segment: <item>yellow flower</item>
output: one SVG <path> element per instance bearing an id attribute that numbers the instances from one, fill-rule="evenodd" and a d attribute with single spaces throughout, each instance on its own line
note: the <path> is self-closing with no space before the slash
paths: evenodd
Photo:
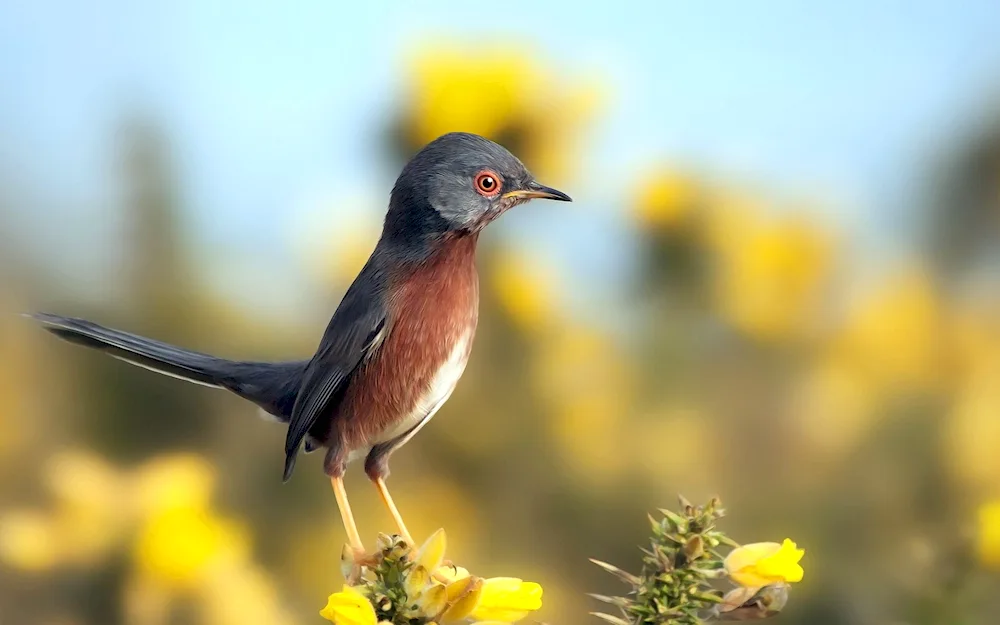
<path id="1" fill-rule="evenodd" d="M 158 515 L 141 529 L 135 549 L 135 556 L 139 569 L 150 578 L 166 585 L 187 588 L 197 585 L 216 567 L 246 561 L 249 556 L 248 538 L 243 528 L 232 522 L 207 513 L 191 510 L 177 510 Z"/>
<path id="2" fill-rule="evenodd" d="M 568 162 L 576 155 L 581 126 L 592 118 L 599 103 L 601 90 L 587 84 L 569 85 L 543 66 L 521 44 L 464 49 L 460 46 L 436 43 L 431 46 L 424 46 L 411 55 L 408 71 L 406 104 L 402 116 L 402 139 L 409 149 L 420 146 L 447 132 L 464 131 L 478 134 L 500 141 L 517 152 L 535 173 L 552 181 L 568 168 Z"/>
<path id="3" fill-rule="evenodd" d="M 64 558 L 67 562 L 88 563 L 103 557 L 121 541 L 123 532 L 131 521 L 130 509 L 127 503 L 130 494 L 126 491 L 119 471 L 91 452 L 69 451 L 55 454 L 46 465 L 45 479 L 57 502 L 53 515 L 54 528 L 64 549 Z"/>
<path id="4" fill-rule="evenodd" d="M 134 477 L 135 498 L 139 513 L 143 515 L 152 515 L 180 509 L 207 509 L 215 486 L 216 476 L 215 470 L 209 462 L 200 456 L 188 453 L 179 453 L 159 457 L 147 462 L 139 469 Z"/>
<path id="5" fill-rule="evenodd" d="M 782 544 L 767 542 L 745 545 L 735 549 L 725 559 L 725 567 L 728 574 L 733 581 L 745 587 L 756 588 L 780 582 L 798 582 L 802 580 L 804 572 L 799 563 L 805 552 L 789 539 L 785 539 Z"/>
<path id="6" fill-rule="evenodd" d="M 442 618 L 442 622 L 449 623 L 460 621 L 469 617 L 478 606 L 483 592 L 483 579 L 474 576 L 470 576 L 449 583 L 446 587 L 446 598 L 449 606 Z"/>
<path id="7" fill-rule="evenodd" d="M 674 228 L 689 215 L 695 204 L 698 192 L 696 184 L 691 178 L 674 172 L 664 171 L 651 176 L 642 186 L 635 202 L 635 215 L 642 225 L 652 228 Z"/>
<path id="8" fill-rule="evenodd" d="M 472 616 L 478 620 L 495 621 L 506 623 L 512 623 L 522 619 L 529 613 L 541 608 L 543 590 L 539 584 L 532 582 L 524 582 L 518 578 L 498 577 L 488 579 L 484 581 L 479 603 L 472 612 Z"/>
<path id="9" fill-rule="evenodd" d="M 543 591 L 539 584 L 508 577 L 499 577 L 482 580 L 481 587 L 477 589 L 475 601 L 461 601 L 452 606 L 446 616 L 446 620 L 459 620 L 468 616 L 481 621 L 512 623 L 522 619 L 530 612 L 540 609 Z M 460 582 L 468 579 L 475 583 L 479 578 L 472 577 L 466 568 L 455 566 L 442 566 L 435 571 L 435 578 L 449 580 L 448 588 L 449 602 L 453 600 L 468 588 Z"/>
<path id="10" fill-rule="evenodd" d="M 803 218 L 776 218 L 750 214 L 731 217 L 742 226 L 719 236 L 717 242 L 718 260 L 714 287 L 716 300 L 722 312 L 734 326 L 752 336 L 766 340 L 795 338 L 812 329 L 817 319 L 832 263 L 831 236 L 816 224 Z"/>
<path id="11" fill-rule="evenodd" d="M 406 575 L 404 586 L 407 596 L 414 601 L 419 600 L 426 587 L 431 583 L 432 579 L 431 573 L 440 568 L 447 548 L 447 539 L 444 529 L 438 529 L 423 543 L 414 556 L 413 563 Z"/>
<path id="12" fill-rule="evenodd" d="M 327 605 L 319 612 L 322 617 L 338 625 L 376 625 L 377 619 L 374 609 L 368 599 L 361 593 L 352 587 L 345 585 L 342 591 L 330 595 Z"/>
<path id="13" fill-rule="evenodd" d="M 848 313 L 846 326 L 835 347 L 856 363 L 865 374 L 887 391 L 891 392 L 933 388 L 942 381 L 941 375 L 942 337 L 946 328 L 942 324 L 943 313 L 940 299 L 935 292 L 933 282 L 927 272 L 917 267 L 911 267 L 889 277 L 880 284 L 877 289 L 860 299 Z"/>
<path id="14" fill-rule="evenodd" d="M 38 571 L 47 570 L 56 564 L 59 556 L 52 520 L 40 512 L 28 510 L 6 513 L 0 520 L 0 561 L 22 570 Z"/>
<path id="15" fill-rule="evenodd" d="M 986 567 L 1000 569 L 1000 499 L 983 505 L 979 510 L 978 553 L 980 561 Z"/>
<path id="16" fill-rule="evenodd" d="M 435 578 L 449 582 L 456 581 L 470 576 L 470 572 L 466 568 L 455 565 L 446 565 L 438 568 L 434 574 Z"/>
<path id="17" fill-rule="evenodd" d="M 961 385 L 947 421 L 944 440 L 947 447 L 952 470 L 966 482 L 984 489 L 994 489 L 1000 486 L 1000 464 L 996 460 L 996 450 L 1000 442 L 1000 421 L 996 417 L 1000 404 L 1000 389 L 996 383 L 997 377 L 1000 373 L 1000 363 L 987 363 L 970 372 Z"/>
<path id="18" fill-rule="evenodd" d="M 414 567 L 421 567 L 428 571 L 434 571 L 438 569 L 443 561 L 447 546 L 447 538 L 444 529 L 439 529 L 430 536 L 418 550 L 414 558 Z"/>

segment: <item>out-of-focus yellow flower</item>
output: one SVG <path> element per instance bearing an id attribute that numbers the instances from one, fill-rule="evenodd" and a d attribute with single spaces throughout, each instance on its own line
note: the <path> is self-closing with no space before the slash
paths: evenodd
<path id="1" fill-rule="evenodd" d="M 56 564 L 59 556 L 59 548 L 51 519 L 41 512 L 26 510 L 5 513 L 0 520 L 0 558 L 7 564 L 22 570 L 35 571 L 47 570 Z"/>
<path id="2" fill-rule="evenodd" d="M 845 330 L 834 346 L 882 388 L 889 392 L 932 389 L 941 381 L 937 373 L 940 364 L 942 327 L 940 306 L 927 273 L 917 268 L 911 268 L 891 276 L 875 290 L 861 300 L 849 315 Z"/>
<path id="3" fill-rule="evenodd" d="M 554 286 L 556 282 L 553 278 L 547 264 L 541 259 L 512 253 L 505 254 L 493 263 L 492 283 L 500 303 L 517 326 L 522 330 L 535 332 L 544 330 L 557 320 Z"/>
<path id="4" fill-rule="evenodd" d="M 875 414 L 875 399 L 871 381 L 860 368 L 838 357 L 823 357 L 809 371 L 798 389 L 795 410 L 805 442 L 806 454 L 819 452 L 834 455 L 849 452 L 868 430 Z"/>
<path id="5" fill-rule="evenodd" d="M 734 325 L 751 336 L 767 340 L 794 338 L 814 328 L 832 263 L 832 246 L 829 234 L 803 217 L 773 218 L 758 215 L 749 219 L 739 231 L 726 234 L 717 239 L 717 261 L 714 285 L 715 296 L 722 313 Z"/>
<path id="6" fill-rule="evenodd" d="M 530 613 L 541 608 L 543 591 L 539 584 L 531 582 L 524 582 L 518 578 L 499 577 L 485 579 L 479 601 L 472 613 L 473 618 L 481 620 L 511 623 L 521 620 Z"/>
<path id="7" fill-rule="evenodd" d="M 122 493 L 124 485 L 117 470 L 94 453 L 82 451 L 65 451 L 53 455 L 46 464 L 44 476 L 49 489 L 58 500 L 72 507 L 112 506 L 117 505 L 117 500 Z"/>
<path id="8" fill-rule="evenodd" d="M 139 515 L 152 515 L 182 509 L 204 510 L 209 507 L 216 480 L 216 472 L 210 463 L 202 457 L 195 454 L 181 453 L 158 457 L 141 466 L 134 476 L 133 486 Z"/>
<path id="9" fill-rule="evenodd" d="M 92 562 L 104 555 L 121 540 L 121 533 L 132 520 L 127 503 L 129 495 L 119 471 L 94 453 L 80 451 L 67 451 L 54 454 L 45 467 L 45 482 L 57 501 L 52 520 L 54 529 L 60 542 L 63 559 L 75 563 Z"/>
<path id="10" fill-rule="evenodd" d="M 564 463 L 576 472 L 585 481 L 616 479 L 628 466 L 628 457 L 618 452 L 622 447 L 622 421 L 628 413 L 632 401 L 634 376 L 627 358 L 611 336 L 593 327 L 565 322 L 551 332 L 540 336 L 540 343 L 533 362 L 533 380 L 538 395 L 547 403 L 552 415 L 549 420 L 557 450 L 562 454 Z"/>
<path id="11" fill-rule="evenodd" d="M 330 595 L 327 604 L 319 613 L 322 617 L 338 625 L 377 625 L 377 619 L 374 609 L 368 599 L 361 592 L 345 584 L 342 591 Z"/>
<path id="12" fill-rule="evenodd" d="M 248 563 L 243 563 L 239 566 L 227 567 L 207 579 L 200 592 L 201 609 L 205 623 L 216 625 L 292 625 L 293 621 L 290 614 L 282 607 L 274 582 L 261 567 Z"/>
<path id="13" fill-rule="evenodd" d="M 959 477 L 979 488 L 995 490 L 1000 488 L 1000 464 L 997 460 L 997 451 L 1000 447 L 1000 421 L 997 417 L 1000 412 L 1000 386 L 996 383 L 1000 372 L 1000 362 L 985 363 L 975 370 L 959 390 L 957 399 L 947 421 L 945 442 L 951 467 Z"/>
<path id="14" fill-rule="evenodd" d="M 521 46 L 501 46 L 469 50 L 454 46 L 436 45 L 423 48 L 412 55 L 409 71 L 409 89 L 403 127 L 411 145 L 420 146 L 443 134 L 454 131 L 471 132 L 508 143 L 516 143 L 519 154 L 537 174 L 548 179 L 565 168 L 565 161 L 574 153 L 573 144 L 582 123 L 591 117 L 596 106 L 599 91 L 590 86 L 569 88 L 540 66 Z"/>
<path id="15" fill-rule="evenodd" d="M 660 170 L 642 182 L 638 195 L 634 203 L 636 217 L 642 226 L 657 229 L 670 229 L 677 226 L 690 215 L 691 210 L 695 208 L 698 197 L 698 185 L 693 179 L 680 173 L 668 170 Z"/>
<path id="16" fill-rule="evenodd" d="M 733 550 L 727 557 L 724 563 L 727 573 L 733 581 L 745 587 L 756 588 L 781 582 L 792 583 L 801 581 L 804 573 L 799 563 L 805 552 L 789 539 L 785 539 L 782 544 L 767 542 L 744 545 Z"/>
<path id="17" fill-rule="evenodd" d="M 978 512 L 978 534 L 977 549 L 980 562 L 986 567 L 1000 569 L 1000 500 L 982 504 Z"/>
<path id="18" fill-rule="evenodd" d="M 248 560 L 249 545 L 246 530 L 234 522 L 216 517 L 208 512 L 190 509 L 177 509 L 154 516 L 140 531 L 135 548 L 136 563 L 141 573 L 170 587 L 189 588 L 199 584 L 214 568 L 227 566 Z"/>
<path id="19" fill-rule="evenodd" d="M 487 136 L 496 136 L 515 120 L 525 117 L 537 103 L 533 101 L 543 84 L 544 76 L 534 61 L 519 47 L 497 48 L 471 53 L 452 48 L 437 47 L 426 49 L 414 56 L 410 69 L 410 76 L 413 83 L 410 100 L 412 132 L 418 143 L 426 143 L 447 132 L 461 130 Z"/>
<path id="20" fill-rule="evenodd" d="M 635 451 L 627 455 L 635 468 L 651 478 L 664 483 L 670 483 L 680 480 L 687 485 L 711 481 L 718 447 L 713 444 L 712 420 L 703 411 L 693 407 L 668 406 L 654 411 L 636 425 L 628 428 L 633 439 L 626 441 L 626 446 Z M 664 450 L 664 441 L 669 441 L 669 450 Z"/>

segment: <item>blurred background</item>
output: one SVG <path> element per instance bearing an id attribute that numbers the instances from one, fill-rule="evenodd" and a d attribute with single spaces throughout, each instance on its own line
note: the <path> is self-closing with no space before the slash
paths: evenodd
<path id="1" fill-rule="evenodd" d="M 620 590 L 587 556 L 634 568 L 649 528 L 644 512 L 718 494 L 731 512 L 723 527 L 742 543 L 791 537 L 806 549 L 805 575 L 780 621 L 811 624 L 996 623 L 1000 600 L 1000 21 L 994 2 L 840 2 L 823 8 L 796 2 L 692 4 L 470 3 L 139 3 L 5 2 L 0 16 L 0 623 L 20 625 L 313 624 L 328 594 L 341 586 L 338 558 L 345 536 L 319 457 L 307 456 L 290 484 L 281 485 L 283 431 L 233 396 L 160 377 L 47 337 L 13 312 L 48 309 L 233 358 L 290 359 L 310 355 L 340 297 L 374 245 L 393 180 L 407 156 L 442 132 L 462 129 L 490 136 L 519 154 L 542 181 L 571 193 L 574 204 L 533 203 L 511 212 L 484 234 L 478 256 L 483 299 L 478 340 L 462 384 L 431 425 L 393 459 L 393 493 L 417 538 L 445 526 L 452 558 L 482 575 L 517 575 L 545 586 L 544 622 L 581 623 L 596 606 L 582 593 Z M 365 541 L 393 527 L 362 472 L 354 468 L 347 484 Z"/>

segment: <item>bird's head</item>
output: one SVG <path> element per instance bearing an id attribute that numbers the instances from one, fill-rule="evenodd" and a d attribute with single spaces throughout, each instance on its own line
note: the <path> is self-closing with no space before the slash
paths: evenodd
<path id="1" fill-rule="evenodd" d="M 564 193 L 538 183 L 519 160 L 502 146 L 478 135 L 457 132 L 443 135 L 426 146 L 409 161 L 398 178 L 392 193 L 387 225 L 394 221 L 408 230 L 421 233 L 457 231 L 477 232 L 513 206 L 536 198 L 571 201 L 570 197 Z"/>

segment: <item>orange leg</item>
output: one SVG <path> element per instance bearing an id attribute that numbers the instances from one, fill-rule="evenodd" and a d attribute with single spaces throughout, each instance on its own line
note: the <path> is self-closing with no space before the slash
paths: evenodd
<path id="1" fill-rule="evenodd" d="M 365 552 L 352 512 L 347 496 L 342 477 L 331 477 L 332 485 L 345 529 L 347 533 L 350 545 L 357 554 L 362 554 Z"/>
<path id="2" fill-rule="evenodd" d="M 401 537 L 411 546 L 415 544 L 388 490 L 383 478 L 379 477 L 373 481 L 383 502 L 389 511 L 399 531 Z"/>

